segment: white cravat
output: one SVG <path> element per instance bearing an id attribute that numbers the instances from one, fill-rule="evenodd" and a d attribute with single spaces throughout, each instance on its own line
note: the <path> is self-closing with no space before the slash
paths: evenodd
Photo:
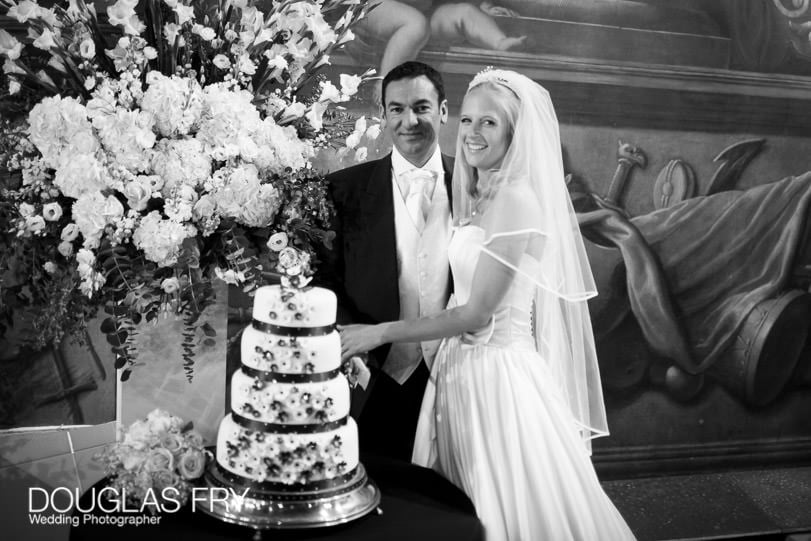
<path id="1" fill-rule="evenodd" d="M 405 204 L 412 221 L 420 232 L 424 229 L 425 224 L 430 207 L 432 197 L 436 182 L 436 176 L 434 172 L 418 168 L 414 168 L 402 174 L 403 185 L 406 189 L 404 196 Z"/>

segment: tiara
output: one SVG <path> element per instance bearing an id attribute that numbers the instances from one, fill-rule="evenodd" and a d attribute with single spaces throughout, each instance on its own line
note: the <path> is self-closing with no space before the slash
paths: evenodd
<path id="1" fill-rule="evenodd" d="M 509 86 L 510 82 L 507 76 L 507 72 L 503 70 L 494 68 L 493 66 L 488 66 L 475 75 L 468 88 L 472 88 L 477 85 L 486 82 L 492 82 L 504 85 Z"/>

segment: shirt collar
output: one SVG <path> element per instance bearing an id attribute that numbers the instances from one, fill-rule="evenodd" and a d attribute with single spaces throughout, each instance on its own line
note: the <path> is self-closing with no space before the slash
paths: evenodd
<path id="1" fill-rule="evenodd" d="M 392 156 L 391 156 L 393 175 L 395 179 L 399 178 L 403 173 L 410 171 L 417 168 L 403 157 L 396 147 L 392 147 Z M 431 171 L 437 173 L 436 178 L 441 178 L 444 173 L 441 152 L 438 145 L 436 145 L 434 152 L 427 162 L 420 169 Z"/>

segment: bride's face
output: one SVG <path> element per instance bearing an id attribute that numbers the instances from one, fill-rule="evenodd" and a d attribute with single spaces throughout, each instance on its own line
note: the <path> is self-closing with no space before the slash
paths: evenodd
<path id="1" fill-rule="evenodd" d="M 471 166 L 483 171 L 499 169 L 509 146 L 511 139 L 511 127 L 504 107 L 499 104 L 497 100 L 505 98 L 491 88 L 484 87 L 471 90 L 464 99 L 461 110 L 459 133 L 465 158 Z"/>

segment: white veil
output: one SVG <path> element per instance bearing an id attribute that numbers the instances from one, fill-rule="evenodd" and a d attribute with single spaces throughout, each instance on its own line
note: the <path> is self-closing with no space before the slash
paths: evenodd
<path id="1" fill-rule="evenodd" d="M 489 69 L 475 76 L 467 91 L 483 84 L 500 85 L 517 95 L 519 101 L 512 139 L 499 171 L 491 175 L 490 186 L 476 185 L 476 171 L 466 162 L 460 137 L 457 143 L 453 184 L 454 219 L 457 225 L 467 223 L 480 210 L 486 237 L 482 251 L 532 280 L 535 284 L 534 313 L 534 334 L 537 347 L 557 382 L 589 448 L 590 439 L 608 434 L 599 370 L 587 301 L 596 294 L 596 289 L 571 201 L 565 184 L 558 121 L 548 92 L 534 81 L 516 72 Z M 521 261 L 508 261 L 508 244 L 518 239 L 529 246 L 525 252 L 539 261 L 540 272 L 531 276 L 519 267 Z"/>

